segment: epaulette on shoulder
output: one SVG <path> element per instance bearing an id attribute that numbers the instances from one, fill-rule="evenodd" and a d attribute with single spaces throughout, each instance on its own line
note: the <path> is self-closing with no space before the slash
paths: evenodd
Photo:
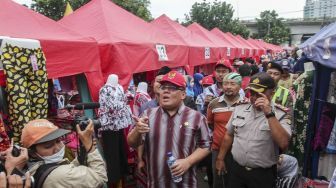
<path id="1" fill-rule="evenodd" d="M 277 104 L 275 103 L 274 105 L 276 108 L 281 110 L 287 113 L 288 111 L 289 113 L 290 109 L 279 104 Z"/>
<path id="2" fill-rule="evenodd" d="M 243 98 L 245 99 L 239 100 L 236 104 L 236 105 L 240 105 L 247 104 L 250 102 L 248 98 Z"/>

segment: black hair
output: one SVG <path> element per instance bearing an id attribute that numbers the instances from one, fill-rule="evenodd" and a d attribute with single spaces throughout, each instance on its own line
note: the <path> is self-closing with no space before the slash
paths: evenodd
<path id="1" fill-rule="evenodd" d="M 170 72 L 171 70 L 172 69 L 167 66 L 164 66 L 160 68 L 156 76 L 163 75 L 164 75 Z"/>
<path id="2" fill-rule="evenodd" d="M 251 74 L 251 69 L 249 65 L 245 64 L 243 65 L 241 65 L 238 69 L 239 74 L 243 77 L 250 76 Z"/>
<path id="3" fill-rule="evenodd" d="M 259 67 L 258 66 L 254 64 L 255 65 L 252 65 L 250 66 L 251 70 L 251 76 L 253 76 L 253 75 L 258 73 L 259 71 Z"/>

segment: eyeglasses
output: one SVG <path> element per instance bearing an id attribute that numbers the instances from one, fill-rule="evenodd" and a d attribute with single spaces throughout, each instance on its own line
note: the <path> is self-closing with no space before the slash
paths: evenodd
<path id="1" fill-rule="evenodd" d="M 162 90 L 166 90 L 166 89 L 170 92 L 180 90 L 181 90 L 182 92 L 183 88 L 177 86 L 169 85 L 161 85 L 160 88 Z"/>

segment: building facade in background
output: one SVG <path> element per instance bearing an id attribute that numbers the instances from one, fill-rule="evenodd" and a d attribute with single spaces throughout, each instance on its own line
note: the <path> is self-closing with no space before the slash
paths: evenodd
<path id="1" fill-rule="evenodd" d="M 336 0 L 306 0 L 306 3 L 304 7 L 304 17 L 305 19 L 312 18 L 332 18 L 336 17 Z"/>

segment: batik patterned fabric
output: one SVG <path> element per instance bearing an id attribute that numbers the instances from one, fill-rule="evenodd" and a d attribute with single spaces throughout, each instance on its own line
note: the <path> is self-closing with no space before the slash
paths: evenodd
<path id="1" fill-rule="evenodd" d="M 1 59 L 5 72 L 7 85 L 6 90 L 8 94 L 8 101 L 10 121 L 14 131 L 14 141 L 17 142 L 20 140 L 21 131 L 24 125 L 30 120 L 35 119 L 47 118 L 48 102 L 47 100 L 48 96 L 48 86 L 46 68 L 46 61 L 43 53 L 40 48 L 32 49 L 23 48 L 6 44 L 2 50 Z"/>
<path id="2" fill-rule="evenodd" d="M 127 104 L 127 99 L 121 86 L 113 87 L 109 85 L 104 85 L 100 90 L 99 95 L 99 99 L 100 107 L 98 111 L 100 121 L 102 126 L 100 130 L 101 131 L 109 130 L 116 131 L 123 129 L 127 127 L 133 123 L 132 116 L 130 108 Z"/>
<path id="3" fill-rule="evenodd" d="M 0 152 L 4 151 L 8 149 L 10 145 L 10 141 L 5 128 L 4 124 L 2 120 L 2 118 L 0 118 Z"/>
<path id="4" fill-rule="evenodd" d="M 293 131 L 292 138 L 291 142 L 289 147 L 288 154 L 296 157 L 298 161 L 299 168 L 302 169 L 304 162 L 304 147 L 306 140 L 306 131 L 308 123 L 308 117 L 311 97 L 313 89 L 313 82 L 314 74 L 313 70 L 308 72 L 305 72 L 297 78 L 293 85 L 295 89 L 296 93 L 296 101 L 294 105 Z"/>

